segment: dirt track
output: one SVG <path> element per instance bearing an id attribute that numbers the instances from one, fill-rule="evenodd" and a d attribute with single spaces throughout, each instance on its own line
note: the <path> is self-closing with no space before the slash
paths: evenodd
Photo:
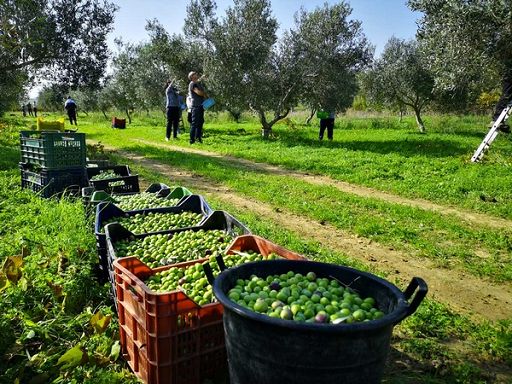
<path id="1" fill-rule="evenodd" d="M 174 181 L 206 195 L 213 195 L 217 198 L 255 213 L 263 218 L 268 218 L 285 228 L 299 234 L 304 238 L 317 241 L 329 248 L 346 254 L 351 257 L 374 265 L 377 269 L 388 273 L 392 282 L 396 276 L 403 290 L 414 275 L 425 278 L 429 286 L 429 296 L 449 305 L 456 311 L 491 320 L 512 318 L 512 284 L 495 284 L 475 277 L 462 271 L 442 269 L 434 266 L 429 260 L 412 256 L 383 245 L 372 242 L 367 239 L 360 238 L 330 226 L 319 223 L 260 202 L 251 200 L 237 194 L 225 187 L 214 183 L 210 180 L 143 157 L 130 152 L 117 152 L 122 156 L 132 160 L 149 169 L 158 172 Z M 429 202 L 405 199 L 397 196 L 333 180 L 328 178 L 287 171 L 280 168 L 230 157 L 230 161 L 236 161 L 253 169 L 261 169 L 303 178 L 308 182 L 334 185 L 345 192 L 380 198 L 390 202 L 414 206 L 456 216 L 463 220 L 481 225 L 486 225 L 496 228 L 511 228 L 510 221 L 505 220 L 434 204 Z M 210 152 L 146 142 L 149 144 L 161 146 L 172 150 L 197 153 L 207 156 L 224 157 Z"/>

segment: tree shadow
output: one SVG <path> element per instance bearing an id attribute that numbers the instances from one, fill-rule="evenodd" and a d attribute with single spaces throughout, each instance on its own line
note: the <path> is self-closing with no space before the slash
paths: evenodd
<path id="1" fill-rule="evenodd" d="M 426 157 L 451 157 L 470 153 L 475 148 L 463 143 L 457 143 L 452 140 L 437 138 L 425 138 L 423 139 L 409 138 L 389 140 L 355 140 L 331 141 L 325 140 L 321 141 L 308 138 L 299 138 L 279 140 L 281 145 L 290 148 L 299 146 L 305 148 L 320 148 L 341 149 L 353 151 L 360 151 L 377 153 L 382 154 L 390 154 L 395 153 L 407 157 L 419 156 Z"/>

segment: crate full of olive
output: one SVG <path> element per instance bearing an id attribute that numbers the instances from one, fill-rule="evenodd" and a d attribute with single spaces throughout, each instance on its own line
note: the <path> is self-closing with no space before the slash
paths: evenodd
<path id="1" fill-rule="evenodd" d="M 126 195 L 113 195 L 113 203 L 122 210 L 125 211 L 140 210 L 150 208 L 169 207 L 176 206 L 180 199 L 161 197 L 157 196 L 155 193 L 146 192 L 142 192 L 138 194 Z"/>
<path id="2" fill-rule="evenodd" d="M 120 178 L 124 176 L 118 174 L 113 171 L 107 171 L 103 172 L 91 177 L 90 180 L 92 181 L 107 180 L 109 179 Z"/>
<path id="3" fill-rule="evenodd" d="M 236 236 L 250 233 L 249 229 L 228 213 L 224 211 L 213 211 L 200 225 L 188 228 L 165 231 L 155 234 L 136 235 L 126 229 L 118 223 L 108 224 L 105 229 L 105 234 L 109 263 L 120 257 L 136 256 L 148 266 L 153 267 L 207 258 L 217 252 L 222 252 Z M 186 200 L 200 198 L 196 195 L 191 195 Z"/>
<path id="4" fill-rule="evenodd" d="M 153 268 L 160 266 L 195 260 L 204 258 L 216 253 L 224 251 L 234 237 L 222 230 L 200 230 L 184 230 L 176 233 L 151 235 L 140 238 L 121 240 L 114 244 L 115 252 L 115 258 L 130 256 L 136 256 L 144 263 Z"/>
<path id="5" fill-rule="evenodd" d="M 139 234 L 162 231 L 171 229 L 191 227 L 197 225 L 203 220 L 204 216 L 203 214 L 194 212 L 185 211 L 178 213 L 169 213 L 165 212 L 161 213 L 157 212 L 137 213 L 134 215 L 128 215 L 120 217 L 113 217 L 103 222 L 103 226 L 101 228 L 101 232 L 104 233 L 104 226 L 113 222 L 117 222 L 122 225 L 127 229 L 135 234 Z"/>
<path id="6" fill-rule="evenodd" d="M 349 287 L 345 286 L 335 279 L 317 277 L 313 271 L 303 274 L 290 271 L 279 275 L 270 275 L 264 278 L 252 275 L 249 279 L 238 279 L 235 286 L 228 291 L 228 297 L 234 302 L 248 309 L 258 313 L 285 320 L 310 323 L 329 324 L 351 323 L 374 320 L 383 317 L 384 313 L 378 309 L 374 297 L 362 297 Z"/>
<path id="7" fill-rule="evenodd" d="M 205 305 L 216 301 L 211 286 L 208 282 L 203 266 L 205 263 L 209 263 L 211 267 L 214 277 L 220 273 L 220 269 L 214 256 L 210 256 L 209 260 L 184 267 L 173 267 L 154 274 L 146 280 L 146 285 L 155 292 L 162 293 L 180 289 L 199 305 Z M 265 259 L 272 260 L 279 258 L 278 255 L 271 253 L 266 257 L 259 253 L 252 251 L 246 252 L 239 252 L 229 255 L 224 254 L 224 261 L 227 268 L 249 262 L 260 261 Z"/>

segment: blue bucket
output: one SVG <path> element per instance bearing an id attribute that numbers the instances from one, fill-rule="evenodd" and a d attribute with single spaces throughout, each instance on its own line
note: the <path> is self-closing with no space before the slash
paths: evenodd
<path id="1" fill-rule="evenodd" d="M 215 100 L 212 98 L 208 98 L 202 102 L 204 103 L 202 104 L 204 109 L 208 109 L 214 105 L 215 104 Z"/>

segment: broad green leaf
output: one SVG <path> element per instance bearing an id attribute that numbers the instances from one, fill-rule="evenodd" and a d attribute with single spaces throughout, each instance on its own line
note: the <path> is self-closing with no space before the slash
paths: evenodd
<path id="1" fill-rule="evenodd" d="M 87 361 L 87 354 L 84 348 L 79 344 L 78 344 L 66 352 L 61 356 L 57 362 L 57 365 L 61 365 L 61 369 L 67 369 L 78 366 L 83 362 Z"/>
<path id="2" fill-rule="evenodd" d="M 116 361 L 118 359 L 121 350 L 119 341 L 117 340 L 112 346 L 111 350 L 110 357 L 112 361 Z"/>
<path id="3" fill-rule="evenodd" d="M 104 332 L 108 326 L 110 322 L 111 318 L 111 315 L 104 316 L 101 312 L 98 311 L 97 313 L 93 315 L 90 321 L 90 322 L 94 329 L 96 333 L 100 334 Z"/>

